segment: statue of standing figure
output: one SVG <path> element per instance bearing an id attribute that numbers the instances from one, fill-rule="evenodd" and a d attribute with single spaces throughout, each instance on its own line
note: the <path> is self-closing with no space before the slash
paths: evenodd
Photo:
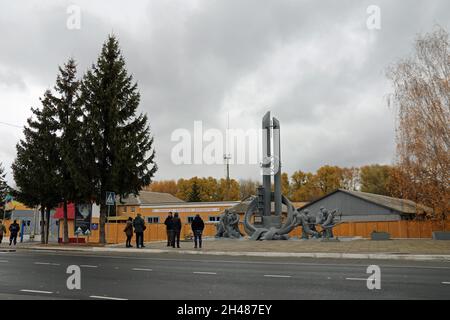
<path id="1" fill-rule="evenodd" d="M 239 229 L 239 221 L 240 219 L 238 214 L 227 209 L 226 209 L 220 217 L 220 221 L 216 227 L 217 229 L 216 238 L 222 238 L 220 237 L 227 238 L 238 239 L 243 235 Z"/>
<path id="2" fill-rule="evenodd" d="M 334 238 L 333 232 L 332 228 L 336 225 L 335 217 L 337 210 L 337 209 L 334 210 L 330 212 L 326 209 L 323 207 L 321 207 L 318 214 L 316 218 L 316 223 L 321 226 L 322 230 L 322 238 L 331 239 L 329 238 Z"/>

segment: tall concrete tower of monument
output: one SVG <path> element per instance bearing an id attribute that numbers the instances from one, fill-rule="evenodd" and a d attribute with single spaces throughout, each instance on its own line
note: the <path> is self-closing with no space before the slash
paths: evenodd
<path id="1" fill-rule="evenodd" d="M 264 203 L 263 216 L 271 216 L 271 178 L 274 174 L 274 193 L 275 215 L 280 216 L 282 212 L 281 175 L 281 163 L 280 140 L 280 122 L 275 118 L 271 119 L 270 111 L 265 114 L 262 121 L 263 137 L 263 160 L 262 164 L 264 197 Z M 271 152 L 272 148 L 273 143 L 273 153 Z"/>
<path id="2" fill-rule="evenodd" d="M 275 118 L 271 118 L 270 112 L 267 112 L 262 119 L 262 145 L 263 149 L 262 170 L 263 177 L 262 186 L 258 187 L 257 195 L 251 202 L 244 217 L 244 227 L 247 233 L 255 240 L 264 240 L 287 239 L 289 233 L 293 228 L 292 224 L 293 220 L 294 208 L 288 199 L 282 195 L 281 180 L 280 122 Z M 287 209 L 287 216 L 283 218 L 282 207 L 284 203 Z M 274 176 L 274 190 L 272 193 L 272 176 Z M 274 204 L 274 212 L 272 212 L 272 201 Z"/>

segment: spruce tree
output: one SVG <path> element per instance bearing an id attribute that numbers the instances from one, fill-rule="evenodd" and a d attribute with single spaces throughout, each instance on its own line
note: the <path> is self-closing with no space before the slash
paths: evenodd
<path id="1" fill-rule="evenodd" d="M 89 182 L 86 185 L 95 201 L 100 205 L 100 243 L 106 243 L 105 226 L 107 212 L 106 201 L 106 192 L 111 191 L 122 197 L 132 194 L 138 194 L 143 187 L 149 185 L 157 169 L 154 159 L 153 138 L 150 132 L 147 116 L 142 114 L 137 114 L 140 98 L 137 85 L 127 73 L 125 62 L 120 50 L 118 40 L 111 35 L 104 44 L 96 64 L 84 76 L 81 87 L 81 99 L 84 114 L 83 123 L 83 168 Z"/>
<path id="2" fill-rule="evenodd" d="M 16 146 L 17 152 L 17 156 L 12 166 L 13 174 L 17 187 L 15 194 L 21 202 L 30 207 L 41 206 L 41 223 L 46 220 L 44 214 L 47 210 L 47 222 L 50 210 L 55 207 L 61 200 L 58 188 L 58 184 L 60 180 L 60 175 L 58 169 L 61 165 L 57 143 L 57 124 L 54 118 L 55 112 L 52 102 L 52 96 L 49 90 L 45 92 L 44 97 L 41 101 L 43 106 L 42 109 L 31 109 L 34 117 L 28 119 L 28 125 L 24 129 L 24 138 Z M 41 228 L 41 242 L 48 242 L 48 222 L 47 229 Z"/>
<path id="3" fill-rule="evenodd" d="M 4 219 L 5 215 L 5 207 L 4 209 L 5 203 L 5 199 L 9 192 L 9 188 L 6 181 L 6 173 L 4 172 L 4 168 L 2 163 L 0 163 L 0 219 Z"/>
<path id="4" fill-rule="evenodd" d="M 197 181 L 195 179 L 192 185 L 191 191 L 189 194 L 188 201 L 191 202 L 201 202 L 200 192 L 200 188 Z"/>
<path id="5" fill-rule="evenodd" d="M 89 200 L 84 198 L 83 189 L 82 185 L 78 183 L 83 176 L 80 165 L 82 151 L 82 147 L 79 143 L 80 139 L 81 118 L 82 113 L 78 98 L 80 82 L 76 79 L 76 63 L 74 59 L 70 58 L 64 67 L 59 67 L 59 72 L 54 89 L 57 94 L 51 94 L 52 109 L 55 113 L 55 118 L 58 134 L 57 143 L 60 160 L 60 166 L 59 171 L 61 179 L 58 184 L 58 189 L 61 194 L 64 215 L 63 224 L 63 242 L 67 244 L 69 240 L 68 231 L 68 203 L 73 202 Z"/>

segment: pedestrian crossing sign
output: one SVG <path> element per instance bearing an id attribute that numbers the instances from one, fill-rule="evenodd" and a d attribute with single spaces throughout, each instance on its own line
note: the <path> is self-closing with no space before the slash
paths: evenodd
<path id="1" fill-rule="evenodd" d="M 106 205 L 110 206 L 114 206 L 115 204 L 115 193 L 113 192 L 106 192 Z"/>

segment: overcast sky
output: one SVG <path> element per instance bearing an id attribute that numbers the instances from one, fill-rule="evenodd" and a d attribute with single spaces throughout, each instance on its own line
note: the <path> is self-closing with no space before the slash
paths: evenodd
<path id="1" fill-rule="evenodd" d="M 171 133 L 180 127 L 193 131 L 194 121 L 202 121 L 205 128 L 225 129 L 228 112 L 232 128 L 258 128 L 265 112 L 270 110 L 281 122 L 283 170 L 291 174 L 296 170 L 314 171 L 322 165 L 357 166 L 374 163 L 392 164 L 395 150 L 395 112 L 387 106 L 387 96 L 391 90 L 385 72 L 388 65 L 411 53 L 413 42 L 417 34 L 431 31 L 438 25 L 450 30 L 450 1 L 424 1 L 420 0 L 378 1 L 223 0 L 77 1 L 30 1 L 0 0 L 0 162 L 4 163 L 11 184 L 12 178 L 10 166 L 15 156 L 15 145 L 22 136 L 22 128 L 30 114 L 30 106 L 39 107 L 39 98 L 47 88 L 53 88 L 58 67 L 70 57 L 77 59 L 80 77 L 97 58 L 102 44 L 111 32 L 118 36 L 128 69 L 138 82 L 141 98 L 140 111 L 148 114 L 156 145 L 158 171 L 155 179 L 174 179 L 196 175 L 222 177 L 225 171 L 222 165 L 173 165 L 170 156 L 171 150 L 176 143 L 170 140 Z M 259 179 L 258 165 L 236 165 L 231 167 L 231 177 Z M 81 29 L 72 31 L 67 28 L 67 7 L 74 4 L 81 8 Z M 381 10 L 381 30 L 368 30 L 366 23 L 369 15 L 366 11 L 369 5 L 377 5 Z"/>

